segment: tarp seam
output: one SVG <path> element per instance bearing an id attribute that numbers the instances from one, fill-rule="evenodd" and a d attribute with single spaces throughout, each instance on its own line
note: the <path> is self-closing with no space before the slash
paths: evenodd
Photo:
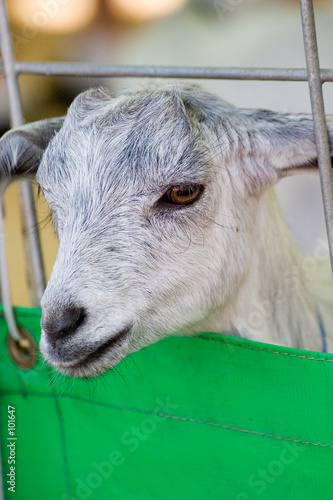
<path id="1" fill-rule="evenodd" d="M 105 407 L 116 410 L 120 410 L 149 415 L 153 415 L 170 419 L 208 425 L 234 431 L 257 435 L 265 437 L 307 445 L 325 448 L 333 448 L 333 445 L 314 442 L 269 434 L 258 431 L 240 428 L 203 420 L 200 420 L 193 418 L 179 416 L 166 414 L 162 412 L 156 412 L 154 411 L 109 404 L 69 395 L 62 395 L 61 398 L 65 398 L 75 400 L 86 403 Z M 30 392 L 25 394 L 25 396 L 30 395 L 30 396 L 46 398 L 55 398 L 55 396 L 51 394 L 47 395 L 48 394 L 34 393 Z M 8 395 L 10 394 L 23 395 L 20 391 L 0 391 L 0 395 Z"/>
<path id="2" fill-rule="evenodd" d="M 236 347 L 249 349 L 266 353 L 283 355 L 285 356 L 313 361 L 318 361 L 333 362 L 333 359 L 318 358 L 305 356 L 306 355 L 298 355 L 285 352 L 274 351 L 257 347 L 249 346 L 244 345 L 235 343 L 229 341 L 216 338 L 207 337 L 199 336 L 192 337 L 193 338 L 203 340 L 215 341 L 221 343 L 231 345 Z"/>

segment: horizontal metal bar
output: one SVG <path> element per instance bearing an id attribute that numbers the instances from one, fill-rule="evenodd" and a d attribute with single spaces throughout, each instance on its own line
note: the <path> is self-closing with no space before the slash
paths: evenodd
<path id="1" fill-rule="evenodd" d="M 174 78 L 213 79 L 244 80 L 283 81 L 307 81 L 307 70 L 302 68 L 297 69 L 287 68 L 227 68 L 205 67 L 150 66 L 94 65 L 96 64 L 70 62 L 66 63 L 36 62 L 26 62 L 15 62 L 15 70 L 17 74 L 72 76 L 85 77 L 89 76 L 102 77 L 151 77 Z M 320 79 L 322 83 L 327 82 L 333 82 L 333 69 L 322 69 L 320 72 Z M 0 62 L 0 74 L 4 71 L 2 62 Z"/>

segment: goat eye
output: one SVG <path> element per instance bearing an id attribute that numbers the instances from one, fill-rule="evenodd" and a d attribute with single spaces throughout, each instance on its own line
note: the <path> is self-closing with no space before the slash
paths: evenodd
<path id="1" fill-rule="evenodd" d="M 162 200 L 170 204 L 185 205 L 190 204 L 196 200 L 203 190 L 202 186 L 198 185 L 178 185 L 180 186 L 175 186 L 169 189 L 166 193 Z"/>

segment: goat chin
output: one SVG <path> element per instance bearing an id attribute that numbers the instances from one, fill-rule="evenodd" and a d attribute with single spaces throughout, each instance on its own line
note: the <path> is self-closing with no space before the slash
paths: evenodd
<path id="1" fill-rule="evenodd" d="M 333 300 L 332 283 L 317 285 L 315 277 L 321 263 L 330 259 L 325 244 L 319 243 L 313 255 L 304 260 L 297 251 L 282 216 L 272 186 L 285 175 L 316 170 L 316 149 L 311 118 L 305 115 L 280 114 L 269 111 L 238 109 L 193 85 L 155 82 L 121 92 L 117 97 L 102 89 L 87 90 L 75 99 L 65 117 L 30 124 L 8 132 L 0 141 L 0 181 L 4 187 L 16 176 L 34 174 L 51 209 L 55 229 L 59 238 L 59 251 L 42 303 L 43 312 L 41 350 L 46 360 L 63 373 L 81 377 L 97 375 L 113 366 L 129 353 L 169 335 L 188 335 L 201 331 L 233 334 L 261 341 L 312 350 L 333 349 Z M 329 140 L 333 146 L 333 121 L 328 117 Z"/>

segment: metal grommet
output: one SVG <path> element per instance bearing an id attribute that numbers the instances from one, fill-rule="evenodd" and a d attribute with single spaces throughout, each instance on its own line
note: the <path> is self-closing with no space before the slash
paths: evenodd
<path id="1" fill-rule="evenodd" d="M 7 349 L 10 357 L 15 364 L 22 369 L 27 370 L 33 368 L 37 361 L 37 348 L 36 343 L 34 339 L 30 333 L 25 329 L 21 327 L 17 327 L 20 333 L 22 338 L 19 340 L 14 339 L 10 333 L 7 338 Z"/>

